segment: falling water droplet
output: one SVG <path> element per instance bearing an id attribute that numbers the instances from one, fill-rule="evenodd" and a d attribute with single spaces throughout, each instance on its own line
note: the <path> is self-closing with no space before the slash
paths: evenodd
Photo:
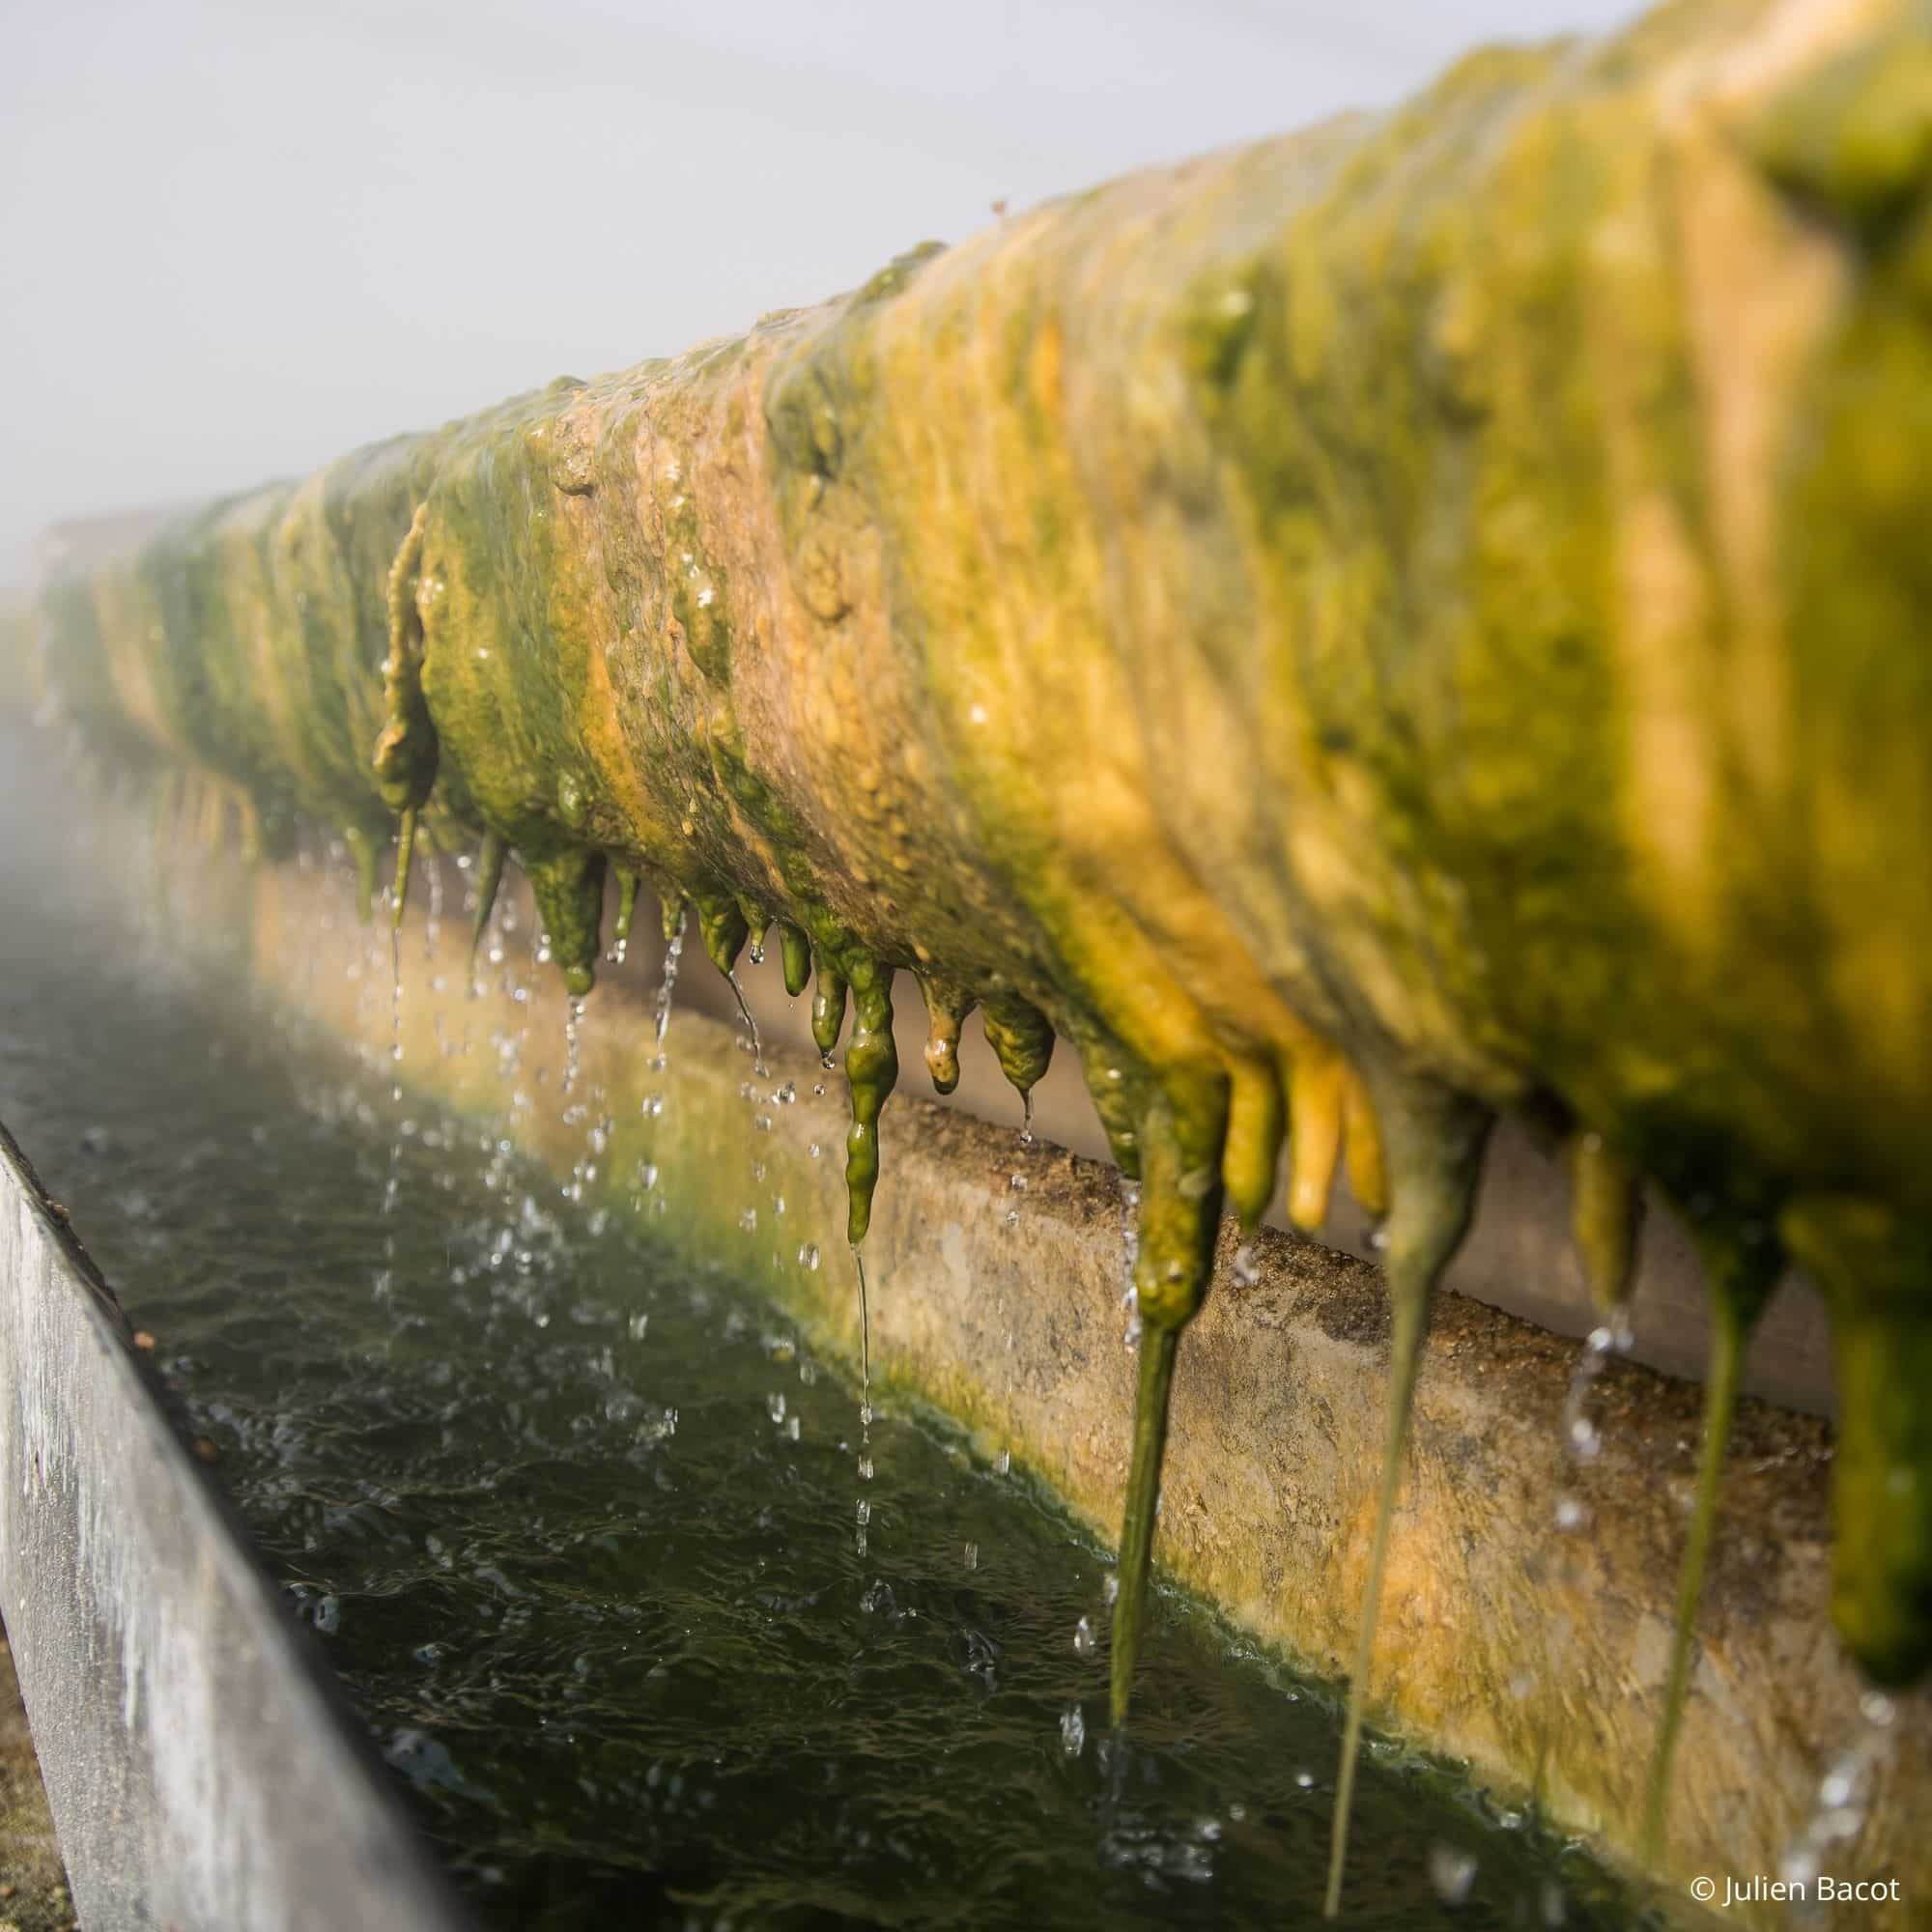
<path id="1" fill-rule="evenodd" d="M 655 1041 L 661 1050 L 664 1045 L 672 1009 L 672 1003 L 685 938 L 688 908 L 680 906 L 672 933 L 667 944 L 662 978 L 655 998 Z"/>
<path id="2" fill-rule="evenodd" d="M 1580 1462 L 1594 1461 L 1602 1451 L 1602 1433 L 1591 1406 L 1596 1385 L 1613 1354 L 1628 1354 L 1634 1341 L 1628 1320 L 1619 1312 L 1615 1319 L 1593 1329 L 1585 1341 L 1566 1395 L 1562 1419 L 1563 1440 L 1568 1453 Z"/>
<path id="3" fill-rule="evenodd" d="M 1861 1698 L 1859 1727 L 1851 1744 L 1834 1757 L 1821 1778 L 1806 1822 L 1780 1861 L 1779 1877 L 1789 1884 L 1814 1885 L 1829 1858 L 1842 1866 L 1844 1855 L 1863 1831 L 1877 1776 L 1892 1752 L 1896 1707 L 1891 1698 L 1877 1690 L 1866 1690 Z"/>
<path id="4" fill-rule="evenodd" d="M 745 999 L 742 987 L 734 968 L 725 976 L 748 1034 L 755 1070 L 760 1079 L 769 1078 L 769 1069 L 764 1059 L 760 1035 L 756 1022 Z"/>
<path id="5" fill-rule="evenodd" d="M 1084 1657 L 1092 1656 L 1094 1648 L 1094 1634 L 1090 1618 L 1084 1614 L 1077 1619 L 1071 1643 L 1077 1655 Z"/>
<path id="6" fill-rule="evenodd" d="M 400 1116 L 403 1094 L 399 1071 L 402 1055 L 402 1008 L 403 998 L 400 923 L 392 920 L 389 929 L 391 967 L 391 1036 L 389 1053 L 390 1074 L 389 1094 L 392 1116 L 382 1213 L 384 1222 L 384 1264 L 376 1277 L 374 1288 L 378 1297 L 386 1297 L 393 1288 L 396 1237 L 391 1222 L 400 1193 L 400 1166 L 403 1126 Z"/>
<path id="7" fill-rule="evenodd" d="M 1466 1901 L 1474 1885 L 1478 1870 L 1478 1861 L 1463 1849 L 1437 1841 L 1430 1846 L 1427 1861 L 1430 1883 L 1439 1898 L 1446 1904 L 1459 1905 Z"/>

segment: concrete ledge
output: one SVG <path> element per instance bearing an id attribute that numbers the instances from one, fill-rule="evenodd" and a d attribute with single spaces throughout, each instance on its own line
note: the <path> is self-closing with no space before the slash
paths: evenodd
<path id="1" fill-rule="evenodd" d="M 1441 1296 L 1428 1355 L 1374 1673 L 1380 1719 L 1514 1799 L 1527 1795 L 1621 1863 L 1634 1858 L 1698 1435 L 1698 1391 L 1631 1365 L 1614 1366 L 1602 1381 L 1605 1448 L 1583 1476 L 1561 1454 L 1558 1421 L 1577 1349 L 1473 1300 Z M 527 921 L 472 989 L 459 925 L 405 932 L 401 1040 L 406 1079 L 465 1108 L 497 1114 L 559 1174 L 588 1162 L 590 1189 L 697 1258 L 752 1279 L 826 1345 L 857 1358 L 857 1303 L 843 1234 L 844 1081 L 805 1057 L 770 1048 L 765 1078 L 718 1022 L 680 1013 L 659 1071 L 646 1003 L 609 983 L 590 999 L 567 1097 L 565 1004 L 529 958 Z M 1110 1541 L 1117 1527 L 1132 1392 L 1119 1178 L 1107 1169 L 901 1093 L 884 1116 L 885 1165 L 868 1247 L 873 1378 L 929 1400 L 1029 1465 Z M 1308 1668 L 1338 1676 L 1351 1645 L 1381 1440 L 1388 1322 L 1378 1272 L 1364 1262 L 1273 1231 L 1255 1242 L 1256 1279 L 1236 1281 L 1226 1230 L 1214 1292 L 1181 1350 L 1157 1559 L 1177 1580 Z M 1679 1764 L 1667 1874 L 1770 1874 L 1808 1815 L 1818 1776 L 1853 1732 L 1859 1688 L 1827 1625 L 1829 1429 L 1819 1420 L 1747 1402 L 1740 1422 Z M 261 980 L 281 997 L 380 1056 L 389 1042 L 391 973 L 387 928 L 355 923 L 343 881 L 284 870 L 229 886 Z M 1904 1907 L 1859 1907 L 1862 1926 L 1918 1925 L 1932 1889 L 1932 1847 L 1915 1827 L 1932 1800 L 1932 1699 L 1907 1703 L 1858 1857 L 1858 1877 L 1898 1877 Z M 1565 1492 L 1588 1512 L 1583 1529 L 1559 1534 L 1553 1511 Z M 1770 1905 L 1726 1914 L 1732 1923 L 1792 1923 Z M 710 972 L 694 944 L 685 972 Z"/>
<path id="2" fill-rule="evenodd" d="M 164 1417 L 157 1391 L 134 1355 L 118 1307 L 4 1130 L 0 1130 L 0 1596 L 76 1911 L 89 1932 L 137 1928 L 276 1928 L 276 1932 L 457 1932 L 470 1922 L 454 1903 L 231 1521 Z"/>

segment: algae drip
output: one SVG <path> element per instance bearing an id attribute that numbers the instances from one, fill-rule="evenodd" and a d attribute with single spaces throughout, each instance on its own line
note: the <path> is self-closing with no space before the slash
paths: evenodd
<path id="1" fill-rule="evenodd" d="M 1130 1744 L 1108 1734 L 1105 1657 L 1080 1635 L 1103 1619 L 1109 1558 L 1014 1477 L 1003 1477 L 924 1418 L 882 1406 L 872 1423 L 871 1544 L 862 1558 L 850 1534 L 857 1391 L 723 1269 L 694 1269 L 586 1213 L 480 1124 L 390 1091 L 391 1074 L 183 972 L 125 923 L 75 907 L 87 870 L 69 851 L 12 847 L 0 936 L 0 1106 L 123 1294 L 298 1618 L 314 1632 L 428 1833 L 486 1918 L 502 1925 L 1312 1923 L 1318 1913 L 1335 1755 L 1333 1708 L 1197 1612 L 1160 1605 Z M 1517 1817 L 1498 1820 L 1427 1766 L 1377 1752 L 1363 1774 L 1350 1922 L 1393 1928 L 1562 1922 L 1605 1929 L 1634 1921 L 1597 1871 Z M 389 932 L 369 932 L 371 1006 L 388 999 Z"/>

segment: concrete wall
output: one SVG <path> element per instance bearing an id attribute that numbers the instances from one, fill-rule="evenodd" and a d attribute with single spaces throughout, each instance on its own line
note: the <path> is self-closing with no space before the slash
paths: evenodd
<path id="1" fill-rule="evenodd" d="M 1570 1232 L 1571 1187 L 1555 1158 L 1519 1122 L 1504 1120 L 1492 1140 L 1474 1224 L 1443 1278 L 1446 1288 L 1531 1321 L 1556 1333 L 1580 1339 L 1598 1323 Z M 1708 1355 L 1709 1305 L 1695 1250 L 1675 1211 L 1652 1189 L 1641 1236 L 1634 1292 L 1634 1358 L 1679 1378 L 1702 1378 Z M 1795 1269 L 1751 1339 L 1744 1380 L 1747 1392 L 1812 1414 L 1836 1413 L 1825 1304 L 1809 1279 Z M 906 1091 L 996 1123 L 1018 1124 L 1019 1104 L 973 1019 L 962 1035 L 959 1086 L 951 1096 L 934 1095 L 921 1065 L 928 1019 L 917 986 L 902 975 L 895 984 L 895 1033 Z M 1042 1139 L 1111 1167 L 1111 1155 L 1073 1052 L 1063 1044 L 1034 1094 L 1036 1129 Z M 785 996 L 775 950 L 761 966 L 741 958 L 738 972 L 749 1004 L 767 1037 L 810 1055 L 809 1003 Z M 1365 1260 L 1373 1260 L 1372 1222 L 1340 1175 L 1324 1242 Z M 639 998 L 655 980 L 663 957 L 653 921 L 643 916 L 619 982 Z M 700 962 L 685 991 L 690 1005 L 727 1025 L 737 1017 L 728 988 Z M 1279 1200 L 1264 1218 L 1283 1231 L 1291 1225 Z"/>

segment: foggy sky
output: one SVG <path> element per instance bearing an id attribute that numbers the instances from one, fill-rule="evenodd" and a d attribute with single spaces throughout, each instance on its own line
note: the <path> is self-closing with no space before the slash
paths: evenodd
<path id="1" fill-rule="evenodd" d="M 1399 98 L 1477 41 L 1610 24 L 1636 11 L 1632 0 L 965 0 L 943 6 L 917 0 L 355 0 L 307 5 L 0 0 L 0 583 L 21 577 L 35 532 L 56 518 L 171 501 L 307 469 L 370 438 L 443 420 L 565 372 L 588 377 L 850 288 L 913 242 L 968 235 L 1003 197 L 1015 209 L 1126 170 Z"/>

